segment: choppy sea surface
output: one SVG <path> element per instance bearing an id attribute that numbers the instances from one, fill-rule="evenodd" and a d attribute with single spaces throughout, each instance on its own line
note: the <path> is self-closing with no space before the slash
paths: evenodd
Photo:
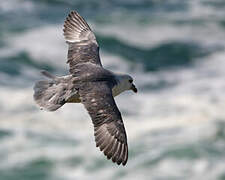
<path id="1" fill-rule="evenodd" d="M 93 0 L 0 0 L 0 180 L 90 180 L 94 179 L 103 180 L 150 180 L 225 180 L 225 0 L 172 0 L 168 1 L 158 0 L 111 0 L 107 1 Z M 95 33 L 100 47 L 101 58 L 104 66 L 112 71 L 125 72 L 131 74 L 140 93 L 126 92 L 115 98 L 122 114 L 128 136 L 129 152 L 129 159 L 126 167 L 118 166 L 107 160 L 95 146 L 92 123 L 86 111 L 81 104 L 71 104 L 65 105 L 54 113 L 42 111 L 36 106 L 32 98 L 34 82 L 41 79 L 40 70 L 44 69 L 58 75 L 68 74 L 68 68 L 66 64 L 67 46 L 63 39 L 62 30 L 64 19 L 71 10 L 77 10 L 88 22 Z"/>

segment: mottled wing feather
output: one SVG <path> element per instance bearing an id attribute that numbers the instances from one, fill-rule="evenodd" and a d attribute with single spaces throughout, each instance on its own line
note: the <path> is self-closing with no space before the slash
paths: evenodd
<path id="1" fill-rule="evenodd" d="M 101 63 L 99 55 L 99 47 L 96 40 L 95 36 L 86 22 L 77 12 L 73 11 L 72 11 L 65 20 L 63 32 L 64 30 L 64 37 L 69 46 L 68 53 L 68 57 L 67 63 L 69 63 L 70 69 L 70 73 L 73 74 L 76 65 L 80 63 L 84 63 L 88 62 L 102 66 L 101 65 Z"/>
<path id="2" fill-rule="evenodd" d="M 91 117 L 94 125 L 94 131 L 96 146 L 100 148 L 100 150 L 104 152 L 105 156 L 115 162 L 119 165 L 122 163 L 124 165 L 126 164 L 128 157 L 128 150 L 127 139 L 126 134 L 121 115 L 115 103 L 110 86 L 106 82 L 92 82 L 86 83 L 79 88 L 79 93 L 81 97 L 81 101 L 84 105 Z"/>

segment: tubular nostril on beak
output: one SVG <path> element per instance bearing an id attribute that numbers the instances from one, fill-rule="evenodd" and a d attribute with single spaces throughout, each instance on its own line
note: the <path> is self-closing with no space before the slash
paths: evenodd
<path id="1" fill-rule="evenodd" d="M 133 92 L 137 93 L 138 90 L 137 89 L 134 84 L 132 84 L 131 89 L 132 91 L 133 89 Z"/>

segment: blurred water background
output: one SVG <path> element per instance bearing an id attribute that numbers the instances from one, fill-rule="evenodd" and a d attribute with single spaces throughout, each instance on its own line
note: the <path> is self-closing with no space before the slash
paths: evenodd
<path id="1" fill-rule="evenodd" d="M 90 180 L 94 179 L 121 180 L 179 180 L 183 179 L 200 180 L 225 180 L 225 174 L 225 5 L 224 0 L 91 0 L 0 0 L 0 180 Z M 138 95 L 127 91 L 115 99 L 122 113 L 128 136 L 129 146 L 129 159 L 126 167 L 118 166 L 107 160 L 95 146 L 92 123 L 83 106 L 79 104 L 72 104 L 66 105 L 54 113 L 42 111 L 35 105 L 32 96 L 34 82 L 41 79 L 40 70 L 44 69 L 58 75 L 68 74 L 68 68 L 66 64 L 67 46 L 64 41 L 62 31 L 64 19 L 71 10 L 77 10 L 88 22 L 95 33 L 100 47 L 101 58 L 105 67 L 114 71 L 125 72 L 131 74 L 139 90 Z"/>

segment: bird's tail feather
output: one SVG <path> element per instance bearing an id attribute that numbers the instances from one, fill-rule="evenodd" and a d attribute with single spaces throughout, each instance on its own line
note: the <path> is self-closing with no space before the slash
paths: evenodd
<path id="1" fill-rule="evenodd" d="M 66 103 L 66 99 L 67 85 L 66 83 L 60 80 L 60 78 L 53 75 L 46 71 L 42 71 L 41 73 L 45 76 L 49 78 L 49 80 L 42 80 L 35 83 L 34 90 L 34 95 L 33 95 L 35 102 L 39 105 L 41 109 L 44 109 L 50 111 L 55 111 Z"/>

